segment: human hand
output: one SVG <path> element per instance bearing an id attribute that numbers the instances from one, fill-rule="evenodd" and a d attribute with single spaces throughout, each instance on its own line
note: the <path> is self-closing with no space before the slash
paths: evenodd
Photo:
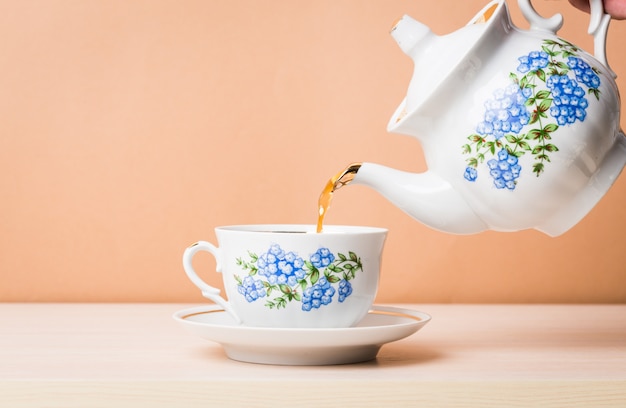
<path id="1" fill-rule="evenodd" d="M 622 20 L 626 19 L 626 0 L 603 0 L 604 8 L 604 12 L 609 15 L 614 19 L 618 20 Z M 569 0 L 570 3 L 575 7 L 586 12 L 590 12 L 589 0 Z"/>

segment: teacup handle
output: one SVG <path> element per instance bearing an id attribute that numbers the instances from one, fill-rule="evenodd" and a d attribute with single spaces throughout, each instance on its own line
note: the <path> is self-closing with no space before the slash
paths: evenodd
<path id="1" fill-rule="evenodd" d="M 610 15 L 604 13 L 603 0 L 590 0 L 590 21 L 588 33 L 594 37 L 594 57 L 606 67 L 614 79 L 616 75 L 609 66 L 606 56 L 606 40 L 608 31 L 608 27 L 611 19 Z M 562 14 L 558 13 L 549 18 L 544 18 L 538 14 L 532 5 L 530 0 L 518 0 L 518 4 L 523 15 L 530 24 L 530 28 L 534 30 L 547 30 L 555 34 L 563 26 L 563 19 Z"/>
<path id="2" fill-rule="evenodd" d="M 221 254 L 220 249 L 208 242 L 204 241 L 198 241 L 190 246 L 184 251 L 183 258 L 183 267 L 188 277 L 201 291 L 202 295 L 219 305 L 233 317 L 239 325 L 241 320 L 234 311 L 230 303 L 219 295 L 220 290 L 204 282 L 198 275 L 192 265 L 192 260 L 195 254 L 202 250 L 210 253 L 216 258 L 216 272 L 221 272 Z"/>

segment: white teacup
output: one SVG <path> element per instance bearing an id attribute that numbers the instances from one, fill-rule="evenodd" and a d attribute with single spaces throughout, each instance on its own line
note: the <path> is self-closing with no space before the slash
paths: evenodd
<path id="1" fill-rule="evenodd" d="M 366 314 L 373 304 L 378 288 L 382 252 L 387 233 L 386 229 L 370 227 L 350 226 L 325 226 L 323 233 L 317 233 L 315 225 L 241 225 L 215 228 L 219 248 L 205 241 L 199 241 L 186 249 L 183 256 L 183 267 L 191 281 L 201 289 L 203 295 L 221 306 L 234 317 L 238 323 L 249 326 L 300 328 L 326 328 L 349 327 L 358 323 Z M 193 256 L 199 251 L 207 251 L 216 258 L 216 270 L 222 274 L 228 301 L 219 295 L 220 290 L 209 285 L 200 278 L 192 266 Z"/>

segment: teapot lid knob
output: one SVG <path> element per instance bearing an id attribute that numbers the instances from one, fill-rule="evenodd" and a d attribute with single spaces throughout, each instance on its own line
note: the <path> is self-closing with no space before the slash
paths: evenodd
<path id="1" fill-rule="evenodd" d="M 425 25 L 407 15 L 405 15 L 397 20 L 393 26 L 390 32 L 391 35 L 405 54 L 411 54 L 412 49 L 423 39 L 431 33 L 431 30 Z"/>

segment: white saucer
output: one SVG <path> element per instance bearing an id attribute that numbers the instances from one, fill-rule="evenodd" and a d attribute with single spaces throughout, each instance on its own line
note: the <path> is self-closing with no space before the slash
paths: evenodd
<path id="1" fill-rule="evenodd" d="M 415 333 L 432 318 L 427 314 L 413 310 L 391 307 L 375 306 L 358 325 L 348 328 L 309 329 L 305 328 L 272 328 L 241 326 L 236 324 L 233 318 L 218 305 L 208 305 L 178 311 L 172 317 L 192 333 L 201 337 L 221 344 L 229 358 L 239 361 L 264 364 L 289 365 L 323 365 L 357 363 L 374 359 L 382 345 L 399 340 Z"/>

